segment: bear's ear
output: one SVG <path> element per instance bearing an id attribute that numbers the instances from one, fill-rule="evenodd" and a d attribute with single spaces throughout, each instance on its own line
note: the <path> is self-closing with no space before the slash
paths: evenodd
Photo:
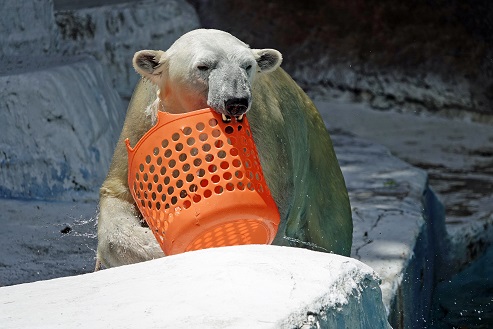
<path id="1" fill-rule="evenodd" d="M 252 49 L 261 72 L 269 72 L 273 71 L 279 67 L 282 61 L 282 56 L 280 52 L 276 50 L 272 49 Z"/>
<path id="2" fill-rule="evenodd" d="M 156 50 L 143 50 L 136 52 L 133 58 L 133 65 L 135 69 L 139 74 L 148 79 L 152 81 L 153 83 L 158 84 L 163 70 L 163 65 L 166 59 L 166 54 L 164 51 Z"/>

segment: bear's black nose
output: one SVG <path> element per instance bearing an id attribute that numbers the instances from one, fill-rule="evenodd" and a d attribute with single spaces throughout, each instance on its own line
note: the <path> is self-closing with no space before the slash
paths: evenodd
<path id="1" fill-rule="evenodd" d="M 248 99 L 246 98 L 235 98 L 225 101 L 225 108 L 228 113 L 229 114 L 233 116 L 238 116 L 243 114 L 247 111 L 248 107 Z"/>

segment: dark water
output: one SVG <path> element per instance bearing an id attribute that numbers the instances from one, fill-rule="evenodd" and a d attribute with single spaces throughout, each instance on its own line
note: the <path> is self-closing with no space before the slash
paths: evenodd
<path id="1" fill-rule="evenodd" d="M 493 247 L 490 247 L 483 256 L 474 262 L 464 270 L 454 276 L 450 280 L 438 284 L 435 291 L 434 298 L 434 315 L 435 319 L 431 328 L 443 329 L 447 328 L 466 329 L 480 329 L 493 328 Z"/>

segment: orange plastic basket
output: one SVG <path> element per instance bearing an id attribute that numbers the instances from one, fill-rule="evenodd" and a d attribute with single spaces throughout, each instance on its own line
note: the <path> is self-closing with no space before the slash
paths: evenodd
<path id="1" fill-rule="evenodd" d="M 170 255 L 188 251 L 214 247 L 247 244 L 270 244 L 276 235 L 280 217 L 277 207 L 266 184 L 248 121 L 245 115 L 242 122 L 223 123 L 221 115 L 210 109 L 204 109 L 177 115 L 158 111 L 158 122 L 140 139 L 133 149 L 126 139 L 129 166 L 128 179 L 130 190 L 139 209 L 166 255 Z"/>

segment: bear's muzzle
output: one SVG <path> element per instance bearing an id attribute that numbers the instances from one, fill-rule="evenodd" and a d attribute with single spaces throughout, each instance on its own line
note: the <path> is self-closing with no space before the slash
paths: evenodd
<path id="1" fill-rule="evenodd" d="M 236 117 L 241 116 L 247 112 L 248 108 L 249 102 L 247 98 L 233 98 L 225 101 L 225 107 L 226 111 L 229 115 L 234 116 Z"/>

